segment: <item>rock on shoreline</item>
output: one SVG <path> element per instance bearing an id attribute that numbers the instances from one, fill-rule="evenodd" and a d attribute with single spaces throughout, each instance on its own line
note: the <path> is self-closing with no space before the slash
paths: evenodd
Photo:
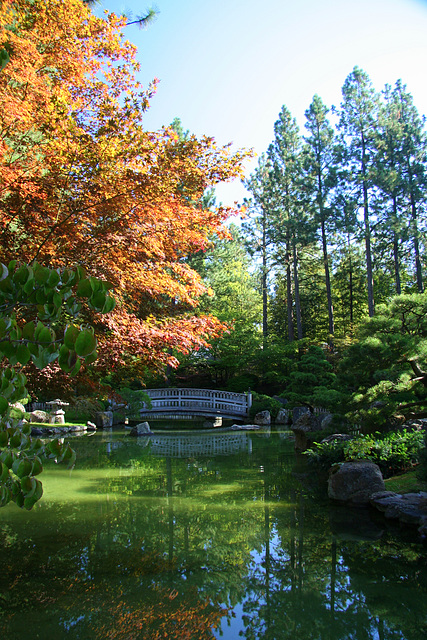
<path id="1" fill-rule="evenodd" d="M 427 540 L 427 492 L 399 494 L 389 491 L 381 491 L 373 494 L 370 499 L 370 504 L 384 514 L 385 518 L 392 519 L 396 519 L 403 524 L 408 524 L 416 526 L 423 540 Z"/>

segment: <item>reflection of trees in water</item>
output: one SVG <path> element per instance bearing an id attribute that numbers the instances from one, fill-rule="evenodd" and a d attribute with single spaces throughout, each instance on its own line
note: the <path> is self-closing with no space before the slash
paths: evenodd
<path id="1" fill-rule="evenodd" d="M 43 638 L 56 637 L 68 626 L 67 638 L 158 638 L 155 634 L 168 633 L 170 638 L 211 638 L 211 629 L 237 603 L 244 602 L 243 636 L 247 640 L 278 640 L 289 638 L 333 640 L 375 638 L 421 640 L 425 609 L 425 564 L 420 565 L 420 547 L 396 542 L 393 538 L 373 543 L 343 541 L 330 535 L 328 513 L 306 499 L 299 484 L 292 478 L 293 452 L 273 438 L 269 441 L 253 438 L 253 450 L 236 456 L 181 459 L 177 458 L 154 458 L 134 444 L 111 450 L 101 461 L 111 469 L 108 477 L 91 481 L 90 490 L 104 497 L 95 503 L 62 504 L 46 503 L 38 510 L 2 527 L 0 541 L 0 598 L 8 598 L 8 607 L 0 622 L 4 637 L 12 637 L 22 617 L 33 615 L 48 626 Z M 57 528 L 40 535 L 43 518 L 48 519 L 51 512 Z M 421 622 L 405 619 L 402 610 L 413 611 Z M 136 452 L 125 458 L 124 448 Z M 173 634 L 177 624 L 181 635 Z"/>
<path id="2" fill-rule="evenodd" d="M 244 639 L 249 640 L 320 639 L 325 640 L 360 639 L 397 640 L 420 640 L 426 637 L 426 598 L 427 584 L 426 561 L 418 544 L 403 546 L 401 540 L 382 542 L 346 542 L 331 535 L 326 522 L 317 512 L 311 513 L 311 505 L 304 497 L 301 490 L 289 489 L 290 513 L 286 514 L 271 505 L 270 475 L 266 472 L 264 490 L 265 495 L 264 526 L 265 535 L 261 563 L 253 564 L 246 580 L 244 608 Z M 377 554 L 377 549 L 382 549 L 383 562 L 378 561 L 382 554 Z M 421 567 L 419 562 L 420 554 L 423 559 Z"/>

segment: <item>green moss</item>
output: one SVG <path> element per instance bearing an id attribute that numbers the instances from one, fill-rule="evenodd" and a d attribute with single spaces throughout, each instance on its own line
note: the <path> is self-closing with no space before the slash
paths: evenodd
<path id="1" fill-rule="evenodd" d="M 423 481 L 418 478 L 416 470 L 415 469 L 403 474 L 394 476 L 385 480 L 385 485 L 387 490 L 399 493 L 417 492 L 422 491 L 427 491 L 427 481 Z"/>

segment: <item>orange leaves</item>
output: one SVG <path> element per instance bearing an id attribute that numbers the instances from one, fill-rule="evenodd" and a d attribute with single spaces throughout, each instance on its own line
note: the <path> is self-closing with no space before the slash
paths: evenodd
<path id="1" fill-rule="evenodd" d="M 120 304 L 102 341 L 112 360 L 119 363 L 131 353 L 148 362 L 167 362 L 170 347 L 185 352 L 205 344 L 206 338 L 221 330 L 220 324 L 209 318 L 192 318 L 190 314 L 205 290 L 198 275 L 186 265 L 186 257 L 209 246 L 210 235 L 227 235 L 223 225 L 231 209 L 207 210 L 200 203 L 206 188 L 240 175 L 245 153 L 217 147 L 212 137 L 179 139 L 171 129 L 154 132 L 144 131 L 143 118 L 157 81 L 144 90 L 134 76 L 139 67 L 135 47 L 124 39 L 122 29 L 127 19 L 109 13 L 105 20 L 95 17 L 81 0 L 9 0 L 0 5 L 0 44 L 8 43 L 14 51 L 9 63 L 0 75 L 0 259 L 6 263 L 11 257 L 26 261 L 37 260 L 59 266 L 84 265 L 90 274 L 113 282 Z"/>

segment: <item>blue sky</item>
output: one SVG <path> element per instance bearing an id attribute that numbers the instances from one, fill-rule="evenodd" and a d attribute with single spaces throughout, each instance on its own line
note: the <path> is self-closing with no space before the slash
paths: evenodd
<path id="1" fill-rule="evenodd" d="M 328 106 L 340 104 L 342 84 L 355 65 L 367 72 L 377 91 L 401 78 L 413 96 L 420 113 L 427 114 L 427 0 L 276 0 L 155 0 L 142 5 L 140 0 L 102 0 L 96 12 L 106 9 L 120 13 L 143 14 L 146 8 L 154 5 L 159 11 L 157 19 L 144 31 L 133 25 L 127 28 L 128 39 L 137 45 L 141 69 L 141 80 L 146 85 L 154 76 L 160 79 L 158 91 L 146 116 L 146 128 L 155 130 L 179 116 L 184 127 L 199 136 L 205 134 L 215 137 L 219 143 L 232 142 L 235 148 L 252 148 L 259 154 L 266 150 L 273 137 L 273 126 L 282 105 L 286 105 L 303 130 L 305 112 L 316 92 Z M 246 192 L 239 182 L 217 188 L 217 198 L 227 204 L 242 200 Z M 256 164 L 256 160 L 246 166 L 248 175 Z"/>

